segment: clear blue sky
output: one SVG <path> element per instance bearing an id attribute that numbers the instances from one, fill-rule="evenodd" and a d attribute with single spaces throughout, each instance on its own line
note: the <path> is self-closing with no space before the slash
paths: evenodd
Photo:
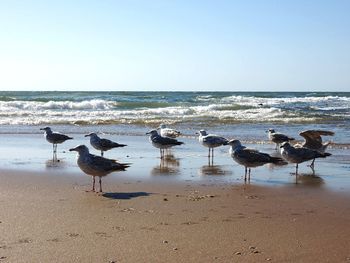
<path id="1" fill-rule="evenodd" d="M 123 0 L 97 0 L 93 1 L 83 0 L 38 1 L 34 0 L 0 0 L 0 90 L 182 90 L 186 91 L 207 90 L 238 91 L 350 91 L 350 0 L 292 0 L 288 1 L 268 0 L 226 0 L 177 0 Z"/>

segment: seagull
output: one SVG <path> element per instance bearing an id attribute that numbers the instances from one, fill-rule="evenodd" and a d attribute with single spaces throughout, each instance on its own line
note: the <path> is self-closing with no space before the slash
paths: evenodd
<path id="1" fill-rule="evenodd" d="M 288 164 L 278 157 L 273 157 L 266 153 L 260 152 L 254 149 L 250 149 L 243 146 L 239 140 L 230 140 L 227 144 L 231 146 L 229 152 L 232 158 L 239 164 L 243 165 L 245 168 L 245 176 L 244 180 L 247 181 L 247 172 L 248 174 L 248 181 L 250 181 L 251 168 L 257 167 L 269 163 L 277 164 L 281 165 Z"/>
<path id="2" fill-rule="evenodd" d="M 287 142 L 285 142 L 279 147 L 282 149 L 281 152 L 282 157 L 286 160 L 291 163 L 296 163 L 296 171 L 295 173 L 297 176 L 298 172 L 298 164 L 306 161 L 313 160 L 312 164 L 310 166 L 314 173 L 314 160 L 317 158 L 324 158 L 331 155 L 330 153 L 323 153 L 304 147 L 294 147 Z"/>
<path id="3" fill-rule="evenodd" d="M 84 145 L 80 145 L 73 148 L 68 151 L 76 151 L 78 154 L 77 163 L 80 169 L 85 173 L 92 176 L 93 179 L 92 184 L 92 191 L 95 192 L 95 176 L 99 176 L 99 185 L 100 187 L 99 192 L 102 192 L 102 188 L 101 177 L 105 176 L 112 172 L 119 171 L 125 171 L 125 169 L 131 165 L 124 163 L 119 163 L 115 160 L 102 157 L 94 155 L 89 153 L 89 148 Z"/>
<path id="4" fill-rule="evenodd" d="M 330 131 L 320 130 L 305 130 L 307 131 L 300 132 L 299 135 L 303 137 L 306 140 L 300 145 L 301 144 L 294 145 L 297 147 L 303 147 L 323 153 L 324 153 L 326 149 L 331 142 L 329 141 L 324 143 L 323 144 L 321 135 L 326 136 L 333 136 L 335 132 Z M 315 159 L 313 159 L 311 166 L 313 169 L 314 165 Z"/>
<path id="5" fill-rule="evenodd" d="M 90 144 L 96 149 L 101 151 L 101 156 L 103 156 L 104 151 L 107 151 L 113 148 L 125 147 L 127 145 L 114 142 L 108 139 L 101 138 L 95 133 L 90 133 L 84 136 L 86 137 L 90 137 Z"/>
<path id="6" fill-rule="evenodd" d="M 164 150 L 172 147 L 177 145 L 181 145 L 184 143 L 172 138 L 164 137 L 158 134 L 157 130 L 152 130 L 148 132 L 145 134 L 150 135 L 149 138 L 149 139 L 153 146 L 160 149 L 161 160 L 162 159 L 164 158 Z"/>
<path id="7" fill-rule="evenodd" d="M 217 147 L 228 144 L 228 140 L 226 138 L 213 134 L 209 134 L 204 130 L 200 130 L 197 134 L 196 132 L 197 136 L 199 133 L 199 142 L 204 146 L 209 148 L 208 157 L 208 158 L 212 157 L 213 160 L 214 154 L 214 148 Z"/>
<path id="8" fill-rule="evenodd" d="M 73 139 L 73 138 L 63 134 L 57 132 L 53 132 L 50 127 L 46 127 L 44 128 L 40 128 L 40 130 L 44 130 L 45 132 L 44 136 L 48 142 L 53 144 L 53 160 L 54 162 L 57 158 L 57 144 L 60 144 L 66 141 L 67 140 Z"/>
<path id="9" fill-rule="evenodd" d="M 275 143 L 276 144 L 276 148 L 275 148 L 277 151 L 279 144 L 280 144 L 284 142 L 288 142 L 293 140 L 295 139 L 284 134 L 275 132 L 275 130 L 273 129 L 268 129 L 268 134 L 269 140 Z"/>
<path id="10" fill-rule="evenodd" d="M 307 131 L 300 132 L 299 135 L 303 137 L 305 140 L 302 144 L 301 146 L 310 149 L 315 150 L 319 152 L 324 153 L 326 149 L 331 142 L 329 141 L 325 143 L 322 142 L 322 138 L 321 135 L 326 136 L 333 136 L 335 132 L 330 131 L 318 130 L 305 130 Z"/>
<path id="11" fill-rule="evenodd" d="M 165 124 L 161 124 L 158 129 L 160 129 L 160 134 L 162 137 L 175 138 L 179 137 L 181 133 L 178 131 L 174 129 L 168 128 L 167 128 Z"/>

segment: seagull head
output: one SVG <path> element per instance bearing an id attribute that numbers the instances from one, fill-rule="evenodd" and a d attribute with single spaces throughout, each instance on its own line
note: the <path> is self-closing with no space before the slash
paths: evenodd
<path id="1" fill-rule="evenodd" d="M 165 129 L 166 127 L 166 125 L 162 123 L 162 125 L 161 123 L 158 129 Z"/>
<path id="2" fill-rule="evenodd" d="M 98 135 L 95 133 L 88 133 L 90 134 L 86 134 L 85 137 L 94 137 Z"/>
<path id="3" fill-rule="evenodd" d="M 75 151 L 79 153 L 80 154 L 85 153 L 89 153 L 89 151 L 88 147 L 87 147 L 84 145 L 79 145 L 73 148 L 69 149 L 69 151 Z"/>
<path id="4" fill-rule="evenodd" d="M 275 133 L 275 130 L 271 128 L 269 129 L 265 132 L 271 133 Z"/>
<path id="5" fill-rule="evenodd" d="M 289 142 L 283 142 L 280 147 L 280 148 L 284 148 L 284 149 L 292 146 L 290 144 Z"/>
<path id="6" fill-rule="evenodd" d="M 46 127 L 44 128 L 40 128 L 40 130 L 43 130 L 47 132 L 52 130 L 51 129 L 50 127 Z"/>
<path id="7" fill-rule="evenodd" d="M 231 146 L 232 146 L 233 150 L 234 149 L 241 147 L 242 147 L 242 145 L 240 141 L 235 139 L 233 139 L 229 141 L 228 142 L 227 144 Z"/>
<path id="8" fill-rule="evenodd" d="M 147 131 L 146 135 L 152 135 L 150 136 L 158 135 L 158 134 L 157 130 L 152 130 L 148 132 Z"/>
<path id="9" fill-rule="evenodd" d="M 205 130 L 201 130 L 197 132 L 196 131 L 196 135 L 198 135 L 205 136 L 209 134 L 205 131 Z"/>

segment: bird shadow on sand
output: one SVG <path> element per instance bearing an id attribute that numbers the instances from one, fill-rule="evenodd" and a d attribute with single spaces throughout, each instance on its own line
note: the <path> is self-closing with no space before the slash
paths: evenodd
<path id="1" fill-rule="evenodd" d="M 107 198 L 114 199 L 128 200 L 139 197 L 149 196 L 153 193 L 141 192 L 123 192 L 125 193 L 117 192 L 108 192 L 110 193 L 106 193 L 102 194 L 102 196 Z"/>

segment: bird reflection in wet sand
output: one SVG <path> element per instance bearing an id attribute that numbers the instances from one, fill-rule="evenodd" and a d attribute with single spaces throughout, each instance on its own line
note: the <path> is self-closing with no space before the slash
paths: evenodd
<path id="1" fill-rule="evenodd" d="M 307 174 L 299 174 L 297 178 L 296 176 L 296 183 L 304 185 L 308 187 L 312 187 L 317 188 L 315 187 L 320 187 L 325 184 L 324 179 L 318 176 L 313 174 L 314 173 L 311 173 Z"/>
<path id="2" fill-rule="evenodd" d="M 167 154 L 169 155 L 165 155 L 164 158 L 160 159 L 160 161 L 159 165 L 155 166 L 151 171 L 152 175 L 175 175 L 179 173 L 180 172 L 179 170 L 180 162 L 178 158 L 177 158 L 172 154 Z"/>
<path id="3" fill-rule="evenodd" d="M 232 171 L 227 170 L 223 169 L 223 167 L 219 165 L 214 165 L 210 164 L 212 165 L 204 165 L 200 168 L 199 173 L 200 175 L 205 176 L 212 175 L 216 176 L 220 176 L 231 175 L 232 173 Z"/>

